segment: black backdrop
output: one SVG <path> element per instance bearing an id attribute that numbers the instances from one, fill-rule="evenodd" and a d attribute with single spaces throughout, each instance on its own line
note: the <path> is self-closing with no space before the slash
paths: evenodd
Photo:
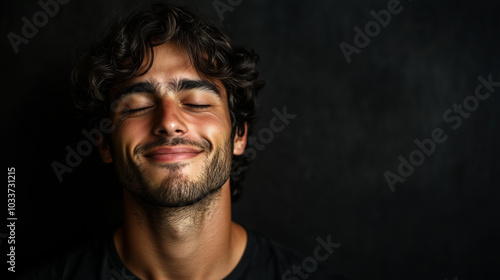
<path id="1" fill-rule="evenodd" d="M 499 5 L 496 1 L 403 1 L 392 10 L 391 21 L 378 29 L 370 12 L 385 9 L 395 0 L 366 1 L 252 1 L 184 1 L 208 20 L 227 31 L 238 44 L 255 49 L 261 56 L 261 76 L 267 83 L 260 96 L 259 142 L 262 147 L 247 175 L 243 197 L 232 207 L 235 220 L 311 257 L 319 236 L 341 244 L 326 262 L 359 279 L 471 279 L 498 278 L 499 250 L 499 179 L 499 124 L 500 87 L 486 97 L 487 87 L 480 88 L 478 97 L 474 98 L 479 76 L 500 82 Z M 88 156 L 59 182 L 51 166 L 52 161 L 65 162 L 66 146 L 75 148 L 84 138 L 81 123 L 75 119 L 69 95 L 69 72 L 78 52 L 100 36 L 103 30 L 120 15 L 148 5 L 149 1 L 132 0 L 118 1 L 74 0 L 61 5 L 53 17 L 38 17 L 39 28 L 27 42 L 19 44 L 17 54 L 9 38 L 10 31 L 21 36 L 25 17 L 32 22 L 35 14 L 42 9 L 36 1 L 2 1 L 2 49 L 1 126 L 4 168 L 14 166 L 16 171 L 16 270 L 21 271 L 101 233 L 120 221 L 120 192 L 94 153 Z M 401 159 L 417 164 L 412 174 L 395 183 L 393 193 L 384 175 L 387 170 L 397 176 Z M 414 141 L 428 139 L 440 127 L 444 134 L 429 155 L 413 151 L 419 148 Z M 270 130 L 269 121 L 285 107 L 288 113 L 296 115 L 281 131 Z M 344 42 L 356 48 L 355 37 L 359 48 L 350 55 L 348 62 L 339 45 Z M 372 36 L 369 41 L 356 37 L 355 26 L 364 31 L 367 23 Z M 213 2 L 236 5 L 219 17 Z M 2 227 L 2 260 L 7 255 L 6 228 Z M 452 112 L 454 104 L 463 105 L 464 114 Z M 7 271 L 6 261 L 2 262 L 2 273 Z"/>

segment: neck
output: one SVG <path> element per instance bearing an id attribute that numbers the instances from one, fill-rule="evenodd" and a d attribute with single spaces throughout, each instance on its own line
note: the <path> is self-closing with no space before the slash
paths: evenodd
<path id="1" fill-rule="evenodd" d="M 246 245 L 246 233 L 244 229 L 231 221 L 231 209 L 229 183 L 227 183 L 217 192 L 190 206 L 176 208 L 152 207 L 144 204 L 129 192 L 124 189 L 124 224 L 115 232 L 114 239 L 117 250 L 122 260 L 133 273 L 142 279 L 222 279 L 230 273 L 240 260 Z"/>

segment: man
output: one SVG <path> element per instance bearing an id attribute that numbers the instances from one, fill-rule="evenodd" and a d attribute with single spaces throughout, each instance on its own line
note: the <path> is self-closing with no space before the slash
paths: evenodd
<path id="1" fill-rule="evenodd" d="M 257 57 L 254 53 L 232 45 L 229 39 L 215 28 L 207 25 L 186 9 L 168 5 L 156 4 L 146 11 L 136 13 L 115 25 L 102 42 L 91 49 L 75 67 L 73 78 L 78 106 L 84 110 L 95 127 L 102 119 L 111 118 L 112 132 L 100 140 L 99 153 L 104 162 L 113 164 L 123 187 L 124 223 L 106 238 L 93 243 L 41 268 L 27 277 L 38 279 L 205 279 L 344 279 L 339 276 L 328 275 L 320 268 L 306 274 L 300 266 L 304 258 L 288 249 L 231 221 L 231 199 L 237 198 L 244 168 L 249 161 L 244 154 L 247 138 L 254 118 L 256 93 L 259 88 L 256 69 Z"/>

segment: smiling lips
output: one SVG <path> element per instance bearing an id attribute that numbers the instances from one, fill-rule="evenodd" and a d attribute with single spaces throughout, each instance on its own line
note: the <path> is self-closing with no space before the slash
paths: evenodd
<path id="1" fill-rule="evenodd" d="M 171 162 L 188 159 L 192 158 L 196 156 L 202 152 L 202 150 L 194 148 L 186 147 L 159 147 L 161 148 L 154 149 L 144 154 L 144 157 L 159 162 Z"/>

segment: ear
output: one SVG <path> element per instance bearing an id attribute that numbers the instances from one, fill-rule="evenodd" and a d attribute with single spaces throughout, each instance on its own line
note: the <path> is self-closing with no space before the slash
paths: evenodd
<path id="1" fill-rule="evenodd" d="M 108 142 L 104 139 L 102 139 L 99 144 L 98 146 L 99 152 L 99 154 L 104 163 L 111 163 L 113 160 L 112 156 Z"/>
<path id="2" fill-rule="evenodd" d="M 234 135 L 233 144 L 233 154 L 236 155 L 242 155 L 245 150 L 246 145 L 247 141 L 247 122 L 245 122 L 244 125 L 244 134 L 241 136 L 239 136 L 237 132 L 235 136 Z"/>

